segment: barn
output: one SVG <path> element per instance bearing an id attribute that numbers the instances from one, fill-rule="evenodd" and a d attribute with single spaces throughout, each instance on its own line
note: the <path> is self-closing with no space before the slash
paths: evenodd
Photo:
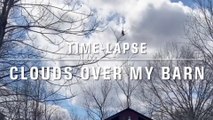
<path id="1" fill-rule="evenodd" d="M 152 119 L 145 116 L 134 110 L 130 108 L 126 108 L 128 109 L 123 110 L 116 114 L 110 117 L 109 117 L 106 119 L 104 120 L 152 120 Z"/>

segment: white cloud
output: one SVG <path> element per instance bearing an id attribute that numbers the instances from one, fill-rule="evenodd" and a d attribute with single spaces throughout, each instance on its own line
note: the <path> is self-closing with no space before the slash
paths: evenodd
<path id="1" fill-rule="evenodd" d="M 158 49 L 164 47 L 165 43 L 172 41 L 180 42 L 184 42 L 183 37 L 179 37 L 183 35 L 184 28 L 183 28 L 185 20 L 187 19 L 188 12 L 190 12 L 190 8 L 184 6 L 181 2 L 177 3 L 172 3 L 168 0 L 87 0 L 83 2 L 96 11 L 98 18 L 102 18 L 104 23 L 109 21 L 109 26 L 114 29 L 116 29 L 119 33 L 122 29 L 123 26 L 127 33 L 126 38 L 126 42 L 147 42 L 149 45 L 151 51 L 154 52 Z M 89 42 L 97 42 L 106 43 L 111 42 L 115 40 L 113 33 L 110 29 L 105 30 L 107 31 L 102 32 L 98 32 L 93 34 L 88 38 L 84 38 L 69 36 L 65 36 L 71 40 L 76 40 L 80 42 L 87 42 L 89 38 Z M 53 50 L 55 48 L 50 46 L 46 42 L 40 42 L 39 44 L 42 44 L 43 47 L 49 47 Z M 51 2 L 58 6 L 63 6 L 62 3 L 56 0 L 56 2 Z M 115 62 L 111 64 L 102 62 L 101 66 L 111 65 L 114 66 Z M 77 98 L 72 101 L 74 105 L 75 104 L 79 104 Z M 78 86 L 74 86 L 75 92 L 80 90 Z M 58 65 L 69 64 L 71 62 L 66 62 L 65 63 L 61 63 Z M 124 25 L 120 24 L 125 21 Z M 40 41 L 43 39 L 39 37 Z M 37 14 L 36 12 L 33 14 Z M 122 96 L 119 97 L 123 98 Z"/>
<path id="2" fill-rule="evenodd" d="M 125 21 L 124 28 L 127 31 L 126 42 L 147 42 L 149 45 L 150 53 L 154 53 L 159 51 L 159 49 L 165 47 L 167 42 L 188 42 L 183 39 L 184 31 L 184 25 L 187 19 L 190 12 L 191 12 L 191 8 L 184 6 L 181 2 L 177 3 L 172 3 L 168 0 L 133 0 L 129 1 L 125 0 L 107 0 L 109 1 L 101 0 L 87 0 L 86 4 L 97 10 L 97 15 L 103 17 L 106 23 L 108 17 L 111 17 L 113 13 L 117 13 L 115 19 L 111 19 L 109 26 L 121 32 L 122 25 L 117 23 L 117 21 L 121 21 L 121 17 L 125 17 Z M 110 30 L 108 30 L 101 33 L 95 33 L 88 39 L 93 42 L 99 41 L 104 42 L 112 41 L 114 36 Z M 123 101 L 124 99 L 121 93 L 120 97 Z M 106 66 L 110 64 L 105 63 Z M 148 57 L 152 57 L 150 54 Z M 78 105 L 79 103 L 74 102 Z"/>

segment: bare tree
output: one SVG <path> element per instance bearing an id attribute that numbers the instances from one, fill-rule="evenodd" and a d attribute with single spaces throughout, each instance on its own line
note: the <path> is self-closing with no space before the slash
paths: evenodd
<path id="1" fill-rule="evenodd" d="M 158 59 L 169 58 L 175 58 L 188 59 L 190 60 L 177 61 L 179 60 L 161 61 L 153 61 L 148 64 L 156 69 L 155 70 L 151 80 L 145 80 L 144 83 L 146 84 L 140 84 L 143 92 L 143 100 L 147 100 L 145 101 L 154 108 L 153 117 L 160 120 L 168 119 L 177 120 L 211 120 L 212 118 L 213 103 L 212 98 L 213 92 L 212 82 L 213 84 L 212 77 L 212 72 L 210 68 L 205 64 L 201 61 L 194 61 L 189 59 L 196 59 L 197 54 L 193 52 L 192 48 L 188 46 L 179 48 L 172 46 L 172 50 L 176 53 L 172 53 L 168 49 L 163 52 L 168 54 L 163 54 L 161 53 L 156 56 Z M 168 66 L 172 72 L 175 65 L 181 69 L 180 75 L 183 76 L 184 72 L 183 71 L 183 67 L 188 66 L 192 67 L 197 66 L 205 66 L 205 80 L 198 80 L 193 78 L 191 81 L 190 79 L 184 80 L 183 78 L 179 79 L 162 80 L 161 75 L 161 67 Z M 173 74 L 171 72 L 171 77 Z"/>
<path id="2" fill-rule="evenodd" d="M 213 69 L 212 59 L 213 55 L 213 48 L 212 44 L 213 40 L 213 1 L 211 0 L 194 0 L 195 4 L 196 2 L 196 7 L 197 9 L 192 12 L 190 19 L 187 24 L 186 27 L 186 31 L 187 37 L 191 42 L 194 47 L 195 47 L 197 52 L 200 53 L 200 59 L 203 59 L 205 62 L 207 64 Z"/>
<path id="3" fill-rule="evenodd" d="M 50 80 L 42 81 L 38 80 L 34 81 L 30 80 L 25 81 L 19 80 L 13 81 L 9 79 L 9 68 L 13 65 L 18 67 L 23 66 L 28 69 L 25 70 L 26 76 L 29 74 L 30 67 L 35 66 L 41 67 L 45 62 L 39 59 L 53 59 L 48 56 L 53 56 L 56 58 L 62 58 L 69 55 L 67 52 L 62 50 L 66 42 L 74 42 L 68 37 L 72 36 L 76 36 L 76 37 L 89 35 L 96 30 L 99 24 L 97 20 L 93 15 L 92 11 L 88 8 L 81 10 L 82 6 L 80 3 L 73 1 L 57 1 L 63 4 L 56 4 L 51 1 L 40 1 L 10 0 L 0 0 L 0 88 L 5 88 L 9 91 L 8 94 L 1 94 L 1 97 L 8 97 L 1 102 L 0 106 L 10 111 L 11 114 L 10 119 L 17 119 L 21 118 L 26 120 L 29 119 L 37 120 L 44 117 L 46 111 L 41 108 L 41 104 L 46 106 L 48 103 L 73 98 L 72 94 L 68 96 L 58 96 L 60 90 L 66 88 L 71 88 L 72 81 L 63 81 L 63 83 L 57 83 Z M 83 65 L 96 63 L 107 55 L 104 55 L 96 59 L 88 60 L 84 60 L 69 66 L 76 68 L 76 72 Z M 43 46 L 41 43 L 48 44 L 49 48 Z M 38 59 L 34 61 L 30 61 L 26 59 Z M 67 66 L 60 66 L 62 69 Z M 65 4 L 61 2 L 66 2 Z M 15 74 L 20 74 L 19 72 Z M 16 107 L 16 109 L 12 108 Z"/>
<path id="4" fill-rule="evenodd" d="M 86 112 L 87 110 L 88 118 L 89 118 L 93 120 L 103 120 L 108 117 L 109 117 L 110 113 L 109 110 L 112 104 L 112 98 L 111 94 L 112 90 L 112 83 L 109 81 L 98 81 L 100 82 L 94 81 L 98 83 L 96 83 L 87 87 L 83 87 L 82 90 L 83 88 L 84 101 L 83 105 L 84 105 Z"/>
<path id="5" fill-rule="evenodd" d="M 134 96 L 137 90 L 137 86 L 138 87 L 141 80 L 131 80 L 130 77 L 130 67 L 135 65 L 132 63 L 128 63 L 128 62 L 124 64 L 123 69 L 123 79 L 121 80 L 117 80 L 116 83 L 117 83 L 116 90 L 117 92 L 116 93 L 117 95 L 120 102 L 120 106 L 122 106 L 122 109 L 130 108 L 134 105 L 131 104 L 135 102 L 131 100 Z M 124 95 L 125 97 L 125 101 L 124 101 L 120 99 L 119 99 L 119 95 Z"/>

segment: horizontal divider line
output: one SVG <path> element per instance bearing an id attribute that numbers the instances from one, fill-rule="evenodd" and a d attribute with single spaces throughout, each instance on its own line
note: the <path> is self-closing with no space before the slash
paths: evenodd
<path id="1" fill-rule="evenodd" d="M 127 59 L 123 58 L 121 59 L 117 58 L 119 59 L 99 59 L 101 60 L 95 59 L 0 59 L 0 61 L 97 61 L 95 60 L 102 61 L 202 61 L 202 59 Z"/>

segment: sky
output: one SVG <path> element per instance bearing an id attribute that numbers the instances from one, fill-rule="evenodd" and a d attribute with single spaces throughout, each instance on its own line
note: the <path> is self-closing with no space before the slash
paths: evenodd
<path id="1" fill-rule="evenodd" d="M 56 51 L 60 53 L 67 53 L 67 45 L 62 38 L 62 36 L 67 40 L 83 43 L 99 43 L 103 44 L 110 43 L 116 43 L 116 36 L 120 36 L 122 31 L 126 33 L 123 38 L 123 42 L 134 43 L 147 43 L 147 55 L 136 55 L 135 58 L 144 59 L 152 59 L 155 54 L 169 48 L 174 43 L 178 43 L 178 45 L 185 45 L 189 43 L 185 35 L 188 34 L 185 30 L 185 26 L 192 15 L 194 10 L 196 10 L 195 3 L 191 0 L 20 0 L 24 3 L 34 3 L 38 4 L 42 3 L 59 7 L 60 8 L 67 9 L 72 8 L 76 10 L 75 12 L 68 12 L 65 14 L 59 9 L 51 9 L 48 15 L 42 15 L 42 10 L 38 7 L 26 7 L 25 9 L 43 24 L 54 23 L 53 21 L 60 19 L 51 14 L 51 12 L 55 13 L 65 20 L 70 21 L 81 18 L 82 14 L 75 14 L 79 12 L 86 14 L 93 13 L 93 16 L 88 18 L 82 23 L 70 24 L 69 22 L 65 23 L 65 22 L 53 24 L 57 29 L 65 30 L 71 26 L 76 30 L 80 30 L 84 27 L 88 28 L 92 26 L 98 21 L 98 26 L 97 31 L 80 36 L 78 36 L 67 34 L 62 35 L 54 34 L 46 34 L 48 37 L 42 35 L 35 32 L 29 32 L 26 36 L 25 31 L 14 35 L 14 37 L 20 37 L 25 42 L 39 49 L 52 51 Z M 92 80 L 85 81 L 80 84 L 76 84 L 71 86 L 62 88 L 55 96 L 59 97 L 65 95 L 69 96 L 72 93 L 78 96 L 70 99 L 61 101 L 56 105 L 48 104 L 53 108 L 57 108 L 56 115 L 59 114 L 66 119 L 71 119 L 69 114 L 73 115 L 86 116 L 86 111 L 83 105 L 85 101 L 85 97 L 82 91 L 82 87 L 91 87 L 95 92 L 100 93 L 101 82 L 97 82 Z M 17 46 L 25 56 L 32 57 L 26 53 L 43 55 L 47 58 L 53 59 L 68 58 L 79 58 L 79 55 L 63 55 L 48 53 L 37 53 L 30 49 L 23 50 L 24 45 L 22 46 Z M 11 15 L 13 21 L 8 21 L 17 25 L 24 25 L 31 20 L 27 12 L 19 12 L 19 9 Z M 110 107 L 111 110 L 119 106 L 114 99 L 118 99 L 122 102 L 125 101 L 125 97 L 122 93 L 121 90 L 113 89 L 112 93 L 117 93 L 111 96 L 110 101 L 112 105 Z M 57 66 L 74 65 L 79 64 L 79 61 L 57 61 L 48 61 L 38 65 L 41 66 Z M 113 60 L 115 61 L 101 61 L 96 64 L 88 65 L 90 67 L 94 66 L 109 67 L 119 66 L 123 65 L 123 61 Z M 136 103 L 132 107 L 142 113 L 146 114 L 146 108 L 137 107 L 140 105 L 145 105 L 136 97 L 131 99 Z M 135 66 L 142 66 L 146 64 L 146 61 L 133 61 Z M 49 85 L 48 90 L 57 90 L 60 86 Z M 118 57 L 125 58 L 130 58 L 129 53 Z M 37 31 L 42 30 L 46 32 L 43 28 L 36 28 L 30 28 Z M 63 84 L 63 80 L 58 81 L 54 84 Z M 24 58 L 19 54 L 13 58 Z M 34 41 L 27 40 L 28 37 L 35 39 Z M 16 16 L 21 16 L 18 20 Z M 15 51 L 11 51 L 12 56 Z M 56 44 L 51 44 L 51 42 Z"/>
<path id="2" fill-rule="evenodd" d="M 193 7 L 194 1 L 195 0 L 171 0 L 171 2 L 179 2 L 179 1 L 183 3 L 184 5 L 188 6 Z"/>
<path id="3" fill-rule="evenodd" d="M 83 9 L 81 11 L 87 12 L 89 7 L 93 12 L 95 17 L 99 22 L 99 29 L 104 29 L 104 32 L 96 32 L 86 35 L 83 39 L 82 37 L 66 36 L 73 40 L 81 42 L 85 42 L 108 43 L 115 42 L 115 37 L 112 31 L 116 31 L 116 34 L 120 34 L 123 29 L 126 33 L 125 38 L 125 42 L 133 43 L 137 43 L 146 42 L 148 47 L 148 52 L 146 56 L 136 56 L 142 58 L 140 57 L 152 58 L 154 54 L 158 52 L 174 42 L 183 45 L 189 43 L 184 37 L 185 33 L 184 29 L 184 25 L 185 25 L 192 12 L 194 4 L 192 0 L 73 0 L 78 3 L 77 6 Z M 86 113 L 82 107 L 82 101 L 83 99 L 80 94 L 79 96 L 75 97 L 70 100 L 64 101 L 59 105 L 65 109 L 70 112 L 75 112 L 77 114 L 83 115 Z M 44 42 L 41 36 L 36 36 L 38 39 L 37 44 L 41 47 L 50 49 L 54 49 L 54 46 L 49 46 L 48 42 Z M 51 4 L 61 7 L 65 5 L 61 0 L 52 0 Z M 120 63 L 114 61 L 110 63 L 100 63 L 100 65 L 105 66 L 113 66 Z M 73 64 L 71 63 L 63 62 L 59 62 L 54 65 L 58 65 Z M 74 92 L 79 94 L 79 86 L 74 86 Z M 40 12 L 32 9 L 32 14 L 37 14 Z M 91 25 L 94 21 L 94 19 L 90 19 L 89 22 Z M 57 58 L 59 56 L 48 56 L 53 58 Z M 69 0 L 65 0 L 67 5 L 69 2 Z M 53 40 L 58 39 L 53 36 L 52 37 Z M 61 27 L 66 27 L 66 25 L 61 25 Z M 35 0 L 35 2 L 39 2 L 39 0 Z M 70 108 L 76 109 L 74 111 Z M 122 57 L 128 57 L 127 55 Z"/>
<path id="4" fill-rule="evenodd" d="M 119 34 L 123 28 L 126 33 L 125 40 L 130 43 L 136 42 L 137 43 L 143 42 L 147 42 L 148 46 L 148 55 L 144 57 L 152 58 L 153 55 L 166 47 L 170 44 L 174 42 L 178 43 L 181 45 L 187 44 L 188 42 L 184 37 L 185 33 L 184 30 L 184 26 L 187 22 L 187 20 L 192 12 L 193 6 L 193 1 L 189 0 L 129 0 L 84 0 L 82 3 L 88 6 L 95 11 L 96 16 L 101 19 L 101 22 L 103 26 L 107 24 L 107 28 L 110 28 L 114 30 Z M 113 37 L 112 32 L 110 29 L 106 29 L 103 33 L 94 33 L 85 38 L 83 40 L 94 42 L 110 42 L 114 40 L 114 35 Z M 76 97 L 71 100 L 70 107 L 75 106 L 77 113 L 84 113 L 84 112 L 81 106 L 81 97 Z M 136 57 L 141 57 L 140 55 Z"/>
<path id="5" fill-rule="evenodd" d="M 125 40 L 131 43 L 135 42 L 139 43 L 140 42 L 146 42 L 148 45 L 149 52 L 147 57 L 152 57 L 153 53 L 162 49 L 165 45 L 170 44 L 173 42 L 178 42 L 185 45 L 185 39 L 183 39 L 184 35 L 184 26 L 189 16 L 188 15 L 191 11 L 190 7 L 189 2 L 185 1 L 176 1 L 178 0 L 172 2 L 168 0 L 133 0 L 129 1 L 119 0 L 110 0 L 106 1 L 102 0 L 86 0 L 85 4 L 87 4 L 97 11 L 96 14 L 102 19 L 103 23 L 108 23 L 108 27 L 115 29 L 119 34 L 123 28 L 126 33 Z M 100 34 L 99 33 L 91 35 L 89 39 L 92 41 L 108 41 L 113 39 L 112 33 L 113 32 L 107 29 L 104 33 Z"/>

